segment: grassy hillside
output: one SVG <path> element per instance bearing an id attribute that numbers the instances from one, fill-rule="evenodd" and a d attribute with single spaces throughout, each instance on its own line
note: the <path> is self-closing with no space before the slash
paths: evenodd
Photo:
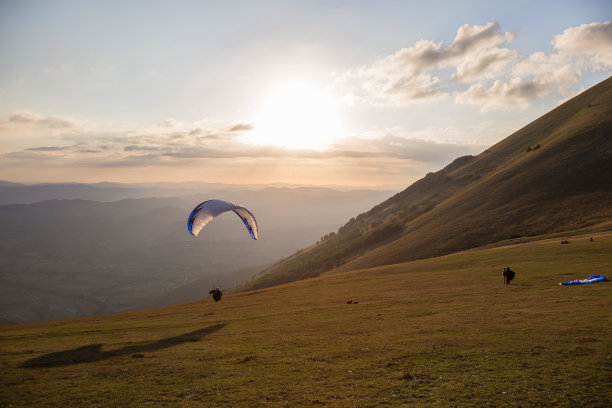
<path id="1" fill-rule="evenodd" d="M 351 270 L 437 256 L 513 238 L 538 236 L 583 228 L 606 222 L 612 218 L 612 77 L 577 96 L 478 155 L 459 158 L 442 170 L 429 174 L 400 193 L 351 220 L 336 232 L 329 234 L 323 241 L 273 266 L 256 277 L 245 288 L 259 288 L 315 276 L 331 270 Z"/>
<path id="2" fill-rule="evenodd" d="M 59 406 L 193 406 L 290 407 L 468 406 L 609 407 L 612 403 L 612 282 L 566 287 L 557 282 L 599 274 L 611 274 L 612 232 L 598 234 L 566 237 L 571 243 L 562 246 L 557 238 L 491 249 L 467 251 L 437 258 L 325 276 L 268 289 L 226 296 L 217 304 L 210 299 L 161 309 L 79 319 L 3 327 L 0 331 L 0 400 L 6 406 L 54 407 Z M 509 264 L 518 275 L 509 287 L 502 284 L 501 268 Z M 346 304 L 347 297 L 357 299 L 359 304 Z"/>

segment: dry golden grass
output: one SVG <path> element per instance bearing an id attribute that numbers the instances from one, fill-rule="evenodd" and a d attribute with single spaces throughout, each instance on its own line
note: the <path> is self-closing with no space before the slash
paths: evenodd
<path id="1" fill-rule="evenodd" d="M 612 332 L 611 327 L 612 283 L 566 287 L 557 282 L 599 274 L 611 274 L 612 232 L 596 234 L 594 243 L 585 236 L 568 237 L 570 244 L 561 246 L 559 238 L 484 250 L 475 250 L 438 258 L 326 276 L 259 291 L 224 296 L 218 304 L 209 299 L 167 308 L 82 319 L 3 327 L 0 333 L 0 400 L 4 406 L 39 407 L 76 406 L 182 406 L 289 407 L 470 406 L 608 407 L 612 402 Z M 501 269 L 508 264 L 518 275 L 509 287 L 502 284 Z M 358 299 L 358 304 L 346 304 L 346 298 Z"/>

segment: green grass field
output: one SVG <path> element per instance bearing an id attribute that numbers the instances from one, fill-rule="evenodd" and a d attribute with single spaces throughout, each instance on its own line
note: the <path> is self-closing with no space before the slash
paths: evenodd
<path id="1" fill-rule="evenodd" d="M 167 308 L 105 316 L 0 328 L 0 403 L 3 407 L 176 406 L 232 406 L 236 407 L 283 406 L 377 407 L 381 406 L 574 407 L 612 407 L 612 282 L 577 286 L 561 286 L 557 283 L 598 274 L 612 275 L 612 232 L 586 236 L 568 236 L 569 245 L 561 245 L 559 238 L 484 250 L 474 250 L 434 259 L 320 277 L 275 288 L 224 296 L 218 304 L 209 299 Z M 510 286 L 502 285 L 501 269 L 508 264 L 518 274 Z M 358 300 L 359 304 L 346 304 L 347 297 Z"/>

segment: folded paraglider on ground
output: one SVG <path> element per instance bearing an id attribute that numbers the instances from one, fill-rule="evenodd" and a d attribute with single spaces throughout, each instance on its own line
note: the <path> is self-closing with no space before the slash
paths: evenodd
<path id="1" fill-rule="evenodd" d="M 572 281 L 564 282 L 558 284 L 560 285 L 576 285 L 594 283 L 599 282 L 603 282 L 607 281 L 606 277 L 603 275 L 594 275 L 584 279 L 579 279 Z"/>

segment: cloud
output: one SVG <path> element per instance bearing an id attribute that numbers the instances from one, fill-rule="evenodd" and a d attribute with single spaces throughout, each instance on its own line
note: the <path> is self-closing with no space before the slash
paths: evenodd
<path id="1" fill-rule="evenodd" d="M 254 129 L 254 124 L 250 123 L 240 123 L 235 125 L 228 129 L 229 132 L 234 132 L 249 131 Z"/>
<path id="2" fill-rule="evenodd" d="M 491 22 L 484 26 L 473 25 L 473 26 L 466 24 L 460 27 L 454 40 L 444 51 L 447 58 L 464 57 L 475 52 L 480 53 L 484 50 L 494 48 L 500 44 L 505 43 L 510 43 L 514 38 L 514 34 L 508 32 L 504 33 L 497 32 L 500 27 L 498 22 Z"/>
<path id="3" fill-rule="evenodd" d="M 482 113 L 494 110 L 523 109 L 529 106 L 533 100 L 557 94 L 557 100 L 575 93 L 574 87 L 587 72 L 612 72 L 612 22 L 592 23 L 568 28 L 551 39 L 552 53 L 538 51 L 526 56 L 520 56 L 518 51 L 509 48 L 516 37 L 514 33 L 501 31 L 499 23 L 494 21 L 483 25 L 462 25 L 451 43 L 447 45 L 433 39 L 420 39 L 411 46 L 403 48 L 370 64 L 338 76 L 336 86 L 344 89 L 348 99 L 366 104 L 395 105 L 453 95 L 456 103 L 478 105 Z"/>
<path id="4" fill-rule="evenodd" d="M 441 91 L 435 87 L 440 82 L 439 78 L 423 71 L 438 62 L 440 58 L 440 44 L 433 41 L 420 40 L 412 47 L 402 49 L 391 55 L 381 59 L 370 66 L 362 68 L 357 74 L 358 83 L 362 84 L 362 89 L 367 97 L 383 101 L 396 102 L 403 102 L 413 100 L 430 98 L 440 95 Z"/>
<path id="5" fill-rule="evenodd" d="M 528 78 L 551 91 L 555 89 L 561 94 L 565 94 L 569 92 L 571 86 L 579 81 L 582 75 L 582 71 L 579 61 L 575 58 L 562 57 L 558 54 L 547 55 L 542 52 L 537 52 L 532 54 L 526 59 L 515 65 L 513 72 L 514 75 L 525 80 Z"/>
<path id="6" fill-rule="evenodd" d="M 430 40 L 418 40 L 413 47 L 403 48 L 394 54 L 379 61 L 374 67 L 394 71 L 417 73 L 429 68 L 455 64 L 475 54 L 482 55 L 491 50 L 497 50 L 498 45 L 511 42 L 515 36 L 510 33 L 498 33 L 499 25 L 496 21 L 483 26 L 465 24 L 458 29 L 457 34 L 452 43 L 445 47 L 440 43 Z"/>
<path id="7" fill-rule="evenodd" d="M 43 116 L 27 111 L 22 111 L 13 114 L 8 118 L 7 122 L 13 124 L 37 125 L 41 127 L 52 129 L 63 129 L 77 127 L 77 122 L 71 119 L 61 118 L 53 116 Z"/>
<path id="8" fill-rule="evenodd" d="M 138 151 L 153 151 L 160 150 L 160 148 L 155 146 L 148 146 L 132 145 L 128 145 L 123 148 L 123 151 L 127 152 Z"/>
<path id="9" fill-rule="evenodd" d="M 500 74 L 509 63 L 517 58 L 518 54 L 516 51 L 501 47 L 502 44 L 509 44 L 514 40 L 515 34 L 508 32 L 503 33 L 499 31 L 500 27 L 498 22 L 491 22 L 483 26 L 466 24 L 460 27 L 453 42 L 443 50 L 443 57 L 440 62 L 440 67 L 450 67 L 456 69 L 450 80 L 466 83 L 485 78 L 493 78 Z"/>
<path id="10" fill-rule="evenodd" d="M 515 35 L 509 32 L 501 33 L 498 22 L 491 22 L 483 26 L 466 24 L 460 27 L 452 43 L 446 46 L 441 42 L 423 39 L 416 41 L 413 46 L 403 48 L 392 54 L 382 58 L 370 65 L 362 68 L 355 74 L 347 73 L 339 82 L 353 81 L 359 83 L 361 89 L 349 92 L 373 101 L 395 103 L 435 98 L 442 96 L 446 93 L 449 83 L 441 79 L 441 69 L 454 69 L 451 80 L 462 83 L 485 78 L 491 78 L 498 74 L 512 61 L 517 58 L 517 52 L 500 46 L 513 41 Z"/>
<path id="11" fill-rule="evenodd" d="M 561 34 L 554 36 L 551 42 L 554 52 L 547 54 L 543 52 L 535 52 L 512 67 L 512 79 L 496 79 L 490 87 L 481 82 L 471 85 L 469 89 L 455 96 L 456 102 L 479 105 L 483 113 L 493 110 L 517 108 L 527 108 L 533 100 L 555 93 L 561 96 L 560 100 L 564 100 L 577 93 L 571 87 L 578 83 L 585 72 L 612 71 L 612 22 L 586 24 L 566 29 Z"/>
<path id="12" fill-rule="evenodd" d="M 101 152 L 100 150 L 86 149 L 80 149 L 75 151 L 79 153 L 96 154 Z"/>
<path id="13" fill-rule="evenodd" d="M 188 180 L 203 174 L 210 179 L 238 182 L 298 181 L 304 183 L 320 183 L 322 179 L 329 183 L 349 184 L 378 185 L 404 184 L 421 176 L 424 172 L 436 170 L 458 156 L 483 151 L 482 147 L 457 143 L 433 142 L 413 137 L 404 137 L 389 133 L 379 137 L 352 137 L 339 140 L 327 150 L 299 150 L 251 144 L 243 134 L 231 130 L 233 126 L 224 125 L 217 129 L 191 129 L 185 124 L 186 130 L 170 131 L 154 127 L 130 128 L 85 122 L 67 132 L 53 132 L 37 127 L 31 130 L 20 146 L 12 151 L 0 151 L 0 171 L 13 177 L 27 177 L 35 181 L 58 177 L 67 180 L 97 180 L 101 177 L 126 180 L 132 177 L 149 177 L 182 180 Z M 33 119 L 47 116 L 32 114 Z"/>
<path id="14" fill-rule="evenodd" d="M 482 84 L 474 84 L 466 91 L 456 96 L 455 101 L 459 103 L 467 103 L 481 106 L 481 112 L 485 113 L 490 111 L 507 107 L 519 107 L 526 108 L 531 97 L 541 92 L 541 88 L 533 82 L 527 83 L 523 83 L 520 78 L 516 78 L 508 83 L 498 80 L 489 88 Z M 509 95 L 513 95 L 512 99 Z"/>
<path id="15" fill-rule="evenodd" d="M 328 154 L 346 157 L 373 157 L 410 160 L 417 162 L 429 162 L 444 163 L 457 157 L 467 154 L 473 154 L 484 150 L 483 146 L 461 143 L 443 142 L 439 142 L 411 137 L 407 137 L 397 136 L 393 134 L 388 134 L 377 138 L 356 138 L 346 139 L 341 143 L 336 144 L 333 151 Z"/>
<path id="16" fill-rule="evenodd" d="M 8 159 L 12 159 L 21 161 L 25 160 L 29 161 L 38 162 L 42 159 L 48 157 L 52 157 L 43 152 L 31 151 L 25 150 L 27 151 L 19 151 L 6 153 L 2 155 L 3 158 Z"/>
<path id="17" fill-rule="evenodd" d="M 338 160 L 344 163 L 367 160 L 369 164 L 379 160 L 408 160 L 415 163 L 420 162 L 445 162 L 474 148 L 459 144 L 430 142 L 413 138 L 398 137 L 391 134 L 376 138 L 345 138 L 324 151 L 304 149 L 298 150 L 271 146 L 253 145 L 239 135 L 238 129 L 249 129 L 252 125 L 242 123 L 216 131 L 197 128 L 168 133 L 151 128 L 135 129 L 102 129 L 99 125 L 88 123 L 71 132 L 49 134 L 40 129 L 40 140 L 57 141 L 57 144 L 35 144 L 19 150 L 0 154 L 6 165 L 29 166 L 33 168 L 71 168 L 154 167 L 209 166 L 222 162 L 228 166 L 235 161 L 256 163 L 260 161 L 294 161 L 301 163 L 313 161 L 332 163 Z M 31 113 L 27 115 L 12 116 L 13 120 L 31 123 L 47 117 Z M 71 142 L 70 146 L 61 146 L 67 142 Z"/>
<path id="18" fill-rule="evenodd" d="M 470 58 L 466 58 L 457 64 L 455 73 L 451 77 L 451 79 L 462 83 L 469 83 L 484 78 L 494 78 L 502 73 L 506 66 L 517 58 L 517 52 L 506 48 L 497 48 L 497 47 L 474 55 Z"/>
<path id="19" fill-rule="evenodd" d="M 606 22 L 602 23 L 596 22 L 597 23 L 584 24 L 566 29 L 563 33 L 555 36 L 551 43 L 561 58 L 567 58 L 582 57 L 587 59 L 582 62 L 588 64 L 589 68 L 595 70 L 608 71 L 612 69 L 612 22 Z"/>
<path id="20" fill-rule="evenodd" d="M 170 128 L 174 127 L 178 125 L 178 121 L 172 118 L 169 118 L 157 124 L 158 127 L 166 128 Z"/>
<path id="21" fill-rule="evenodd" d="M 555 51 L 548 55 L 542 52 L 536 52 L 516 65 L 513 70 L 514 74 L 521 77 L 532 77 L 538 82 L 548 84 L 551 88 L 556 87 L 559 93 L 564 94 L 570 93 L 570 86 L 578 82 L 585 72 L 612 71 L 612 22 L 592 23 L 568 28 L 561 34 L 554 36 L 551 43 Z"/>
<path id="22" fill-rule="evenodd" d="M 481 82 L 472 85 L 464 92 L 455 95 L 455 102 L 479 105 L 481 112 L 485 113 L 494 110 L 505 110 L 515 108 L 524 109 L 530 106 L 532 101 L 546 96 L 554 92 L 564 95 L 571 93 L 571 86 L 579 82 L 581 75 L 580 71 L 574 64 L 561 61 L 557 56 L 549 56 L 542 53 L 534 53 L 530 57 L 516 65 L 513 70 L 515 76 L 508 80 L 495 80 L 492 85 L 488 86 Z"/>
<path id="23" fill-rule="evenodd" d="M 39 147 L 29 148 L 25 150 L 32 151 L 65 151 L 71 149 L 71 147 L 50 146 L 49 146 L 43 146 Z"/>

